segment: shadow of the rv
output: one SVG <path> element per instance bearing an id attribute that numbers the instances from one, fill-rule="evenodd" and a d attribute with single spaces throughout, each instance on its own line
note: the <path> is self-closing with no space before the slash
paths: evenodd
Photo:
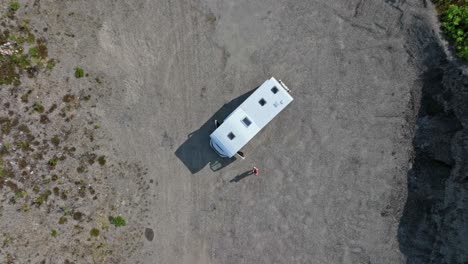
<path id="1" fill-rule="evenodd" d="M 211 148 L 209 142 L 209 135 L 215 130 L 214 119 L 222 121 L 255 91 L 254 89 L 232 100 L 228 103 L 224 105 L 208 120 L 197 130 L 189 134 L 187 140 L 176 150 L 175 154 L 193 174 L 197 173 L 208 164 L 209 164 L 212 171 L 217 171 L 227 166 L 237 159 L 235 158 L 223 158 L 217 155 Z"/>

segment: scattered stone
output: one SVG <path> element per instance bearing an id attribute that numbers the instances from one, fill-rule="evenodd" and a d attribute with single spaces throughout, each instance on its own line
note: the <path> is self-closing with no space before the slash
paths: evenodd
<path id="1" fill-rule="evenodd" d="M 145 228 L 145 236 L 148 241 L 153 241 L 154 236 L 154 232 L 153 229 L 149 228 Z"/>

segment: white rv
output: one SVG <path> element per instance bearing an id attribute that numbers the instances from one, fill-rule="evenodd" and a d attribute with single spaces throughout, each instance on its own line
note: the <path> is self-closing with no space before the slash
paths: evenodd
<path id="1" fill-rule="evenodd" d="M 264 127 L 290 103 L 294 100 L 289 93 L 290 91 L 284 83 L 272 77 L 272 78 L 266 81 L 260 86 L 238 107 L 224 120 L 210 136 L 210 145 L 219 156 L 231 158 L 237 153 Z"/>

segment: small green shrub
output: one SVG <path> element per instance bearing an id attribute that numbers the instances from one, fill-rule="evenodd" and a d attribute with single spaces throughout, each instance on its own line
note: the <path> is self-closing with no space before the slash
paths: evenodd
<path id="1" fill-rule="evenodd" d="M 36 39 L 35 35 L 31 34 L 33 33 L 28 33 L 27 37 L 24 39 L 27 43 L 34 43 L 34 42 Z"/>
<path id="2" fill-rule="evenodd" d="M 26 151 L 30 150 L 30 146 L 28 142 L 24 141 L 20 141 L 16 143 L 17 147 L 22 150 L 25 151 Z"/>
<path id="3" fill-rule="evenodd" d="M 449 38 L 455 42 L 455 47 L 458 54 L 463 60 L 468 60 L 468 6 L 464 6 L 450 5 L 447 10 L 443 13 L 442 18 L 442 28 Z"/>
<path id="4" fill-rule="evenodd" d="M 457 55 L 464 60 L 468 60 L 468 10 L 467 1 L 463 0 L 432 0 L 435 4 L 441 20 L 442 27 L 441 27 L 447 38 L 453 41 Z"/>
<path id="5" fill-rule="evenodd" d="M 125 219 L 120 216 L 116 216 L 116 217 L 109 216 L 109 220 L 111 224 L 117 227 L 126 226 L 126 222 Z"/>
<path id="6" fill-rule="evenodd" d="M 41 103 L 37 102 L 35 102 L 33 106 L 34 111 L 41 113 L 45 112 L 44 111 L 44 107 Z"/>
<path id="7" fill-rule="evenodd" d="M 78 173 L 82 173 L 85 172 L 85 167 L 83 166 L 78 166 L 80 167 L 76 167 L 78 168 L 76 169 Z"/>
<path id="8" fill-rule="evenodd" d="M 217 20 L 216 16 L 215 16 L 212 14 L 211 14 L 207 16 L 206 19 L 209 23 L 214 24 L 216 21 Z"/>
<path id="9" fill-rule="evenodd" d="M 28 209 L 30 209 L 28 204 L 26 203 L 25 203 L 21 205 L 20 208 L 21 211 L 26 212 L 30 210 Z"/>
<path id="10" fill-rule="evenodd" d="M 14 12 L 18 10 L 20 7 L 20 3 L 18 1 L 14 1 L 10 3 L 9 8 L 10 10 Z"/>
<path id="11" fill-rule="evenodd" d="M 34 46 L 34 47 L 29 48 L 28 54 L 33 58 L 39 58 L 39 51 L 38 47 Z"/>
<path id="12" fill-rule="evenodd" d="M 58 233 L 58 231 L 54 229 L 52 229 L 51 232 L 51 236 L 53 237 L 57 237 Z"/>
<path id="13" fill-rule="evenodd" d="M 29 93 L 25 93 L 25 94 L 21 96 L 21 101 L 25 103 L 26 103 L 30 102 L 28 101 L 29 95 Z"/>
<path id="14" fill-rule="evenodd" d="M 21 69 L 25 69 L 31 66 L 31 61 L 28 57 L 27 55 L 21 54 L 16 54 L 12 56 L 12 57 L 13 62 L 17 65 L 17 67 Z"/>
<path id="15" fill-rule="evenodd" d="M 85 76 L 84 70 L 82 68 L 78 67 L 76 67 L 75 70 L 75 77 L 77 78 L 81 78 Z"/>
<path id="16" fill-rule="evenodd" d="M 15 198 L 25 198 L 27 196 L 27 192 L 23 190 L 19 191 L 15 193 Z"/>
<path id="17" fill-rule="evenodd" d="M 51 138 L 51 142 L 53 145 L 57 147 L 60 143 L 60 139 L 56 134 L 55 136 Z"/>
<path id="18" fill-rule="evenodd" d="M 94 228 L 93 227 L 90 231 L 90 235 L 94 237 L 95 237 L 99 236 L 100 232 L 98 229 Z"/>
<path id="19" fill-rule="evenodd" d="M 11 147 L 11 143 L 7 142 L 4 142 L 3 145 L 3 153 L 7 153 L 10 147 Z M 1 151 L 0 154 L 2 153 Z"/>
<path id="20" fill-rule="evenodd" d="M 105 156 L 101 156 L 99 157 L 98 158 L 98 163 L 102 166 L 104 166 L 106 162 Z"/>
<path id="21" fill-rule="evenodd" d="M 27 125 L 23 124 L 22 124 L 18 126 L 18 130 L 26 134 L 30 134 L 31 132 Z"/>
<path id="22" fill-rule="evenodd" d="M 5 175 L 5 171 L 3 161 L 0 156 L 0 179 L 4 177 Z"/>
<path id="23" fill-rule="evenodd" d="M 54 158 L 51 158 L 48 162 L 49 165 L 53 167 L 54 167 L 56 166 L 58 161 L 56 157 L 52 157 Z"/>
<path id="24" fill-rule="evenodd" d="M 67 218 L 65 216 L 61 216 L 59 219 L 58 224 L 62 224 L 61 225 L 66 223 L 67 222 Z"/>
<path id="25" fill-rule="evenodd" d="M 52 193 L 50 190 L 48 190 L 44 192 L 39 196 L 34 199 L 33 202 L 37 207 L 39 207 L 47 201 L 49 197 Z"/>
<path id="26" fill-rule="evenodd" d="M 49 59 L 47 62 L 46 67 L 48 70 L 52 70 L 55 66 L 56 65 L 56 61 L 53 59 Z"/>

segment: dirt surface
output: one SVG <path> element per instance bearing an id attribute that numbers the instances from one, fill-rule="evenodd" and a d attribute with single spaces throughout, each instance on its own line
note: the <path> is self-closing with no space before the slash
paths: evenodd
<path id="1" fill-rule="evenodd" d="M 426 46 L 435 40 L 411 32 L 417 22 L 436 29 L 434 9 L 423 1 L 347 1 L 282 1 L 278 0 L 238 1 L 185 0 L 169 1 L 82 1 L 62 2 L 37 0 L 17 11 L 17 15 L 29 18 L 36 29 L 49 28 L 39 33 L 47 39 L 49 56 L 60 60 L 50 74 L 37 76 L 46 85 L 54 84 L 49 93 L 41 95 L 49 100 L 62 100 L 62 86 L 83 97 L 89 94 L 92 99 L 75 120 L 84 120 L 88 112 L 103 134 L 92 143 L 100 146 L 96 155 L 106 155 L 109 168 L 99 190 L 106 199 L 80 204 L 91 220 L 84 224 L 85 232 L 74 239 L 72 232 L 50 238 L 51 225 L 42 231 L 44 237 L 32 236 L 25 245 L 12 243 L 1 251 L 3 258 L 19 263 L 44 261 L 48 263 L 123 263 L 404 263 L 406 258 L 397 238 L 398 226 L 406 199 L 406 179 L 411 155 L 414 120 L 418 110 L 421 73 L 425 67 L 421 60 Z M 281 79 L 291 88 L 295 101 L 245 148 L 246 160 L 227 161 L 219 159 L 209 147 L 208 136 L 214 128 L 213 118 L 221 119 L 252 90 L 271 76 Z M 18 230 L 31 222 L 25 217 L 23 225 L 12 222 L 21 217 L 16 213 L 8 214 L 4 210 L 0 230 Z M 122 214 L 128 226 L 105 230 L 96 220 Z M 72 75 L 79 65 L 89 75 L 78 79 Z M 260 175 L 243 177 L 252 166 L 260 168 Z M 102 230 L 97 238 L 89 237 L 93 225 Z M 81 151 L 86 154 L 93 147 L 87 144 Z M 38 234 L 34 228 L 22 235 Z M 83 128 L 85 123 L 76 122 L 75 127 Z M 37 251 L 30 251 L 32 245 L 39 245 Z M 105 243 L 107 249 L 103 251 L 99 243 Z M 75 244 L 63 247 L 72 240 Z"/>

